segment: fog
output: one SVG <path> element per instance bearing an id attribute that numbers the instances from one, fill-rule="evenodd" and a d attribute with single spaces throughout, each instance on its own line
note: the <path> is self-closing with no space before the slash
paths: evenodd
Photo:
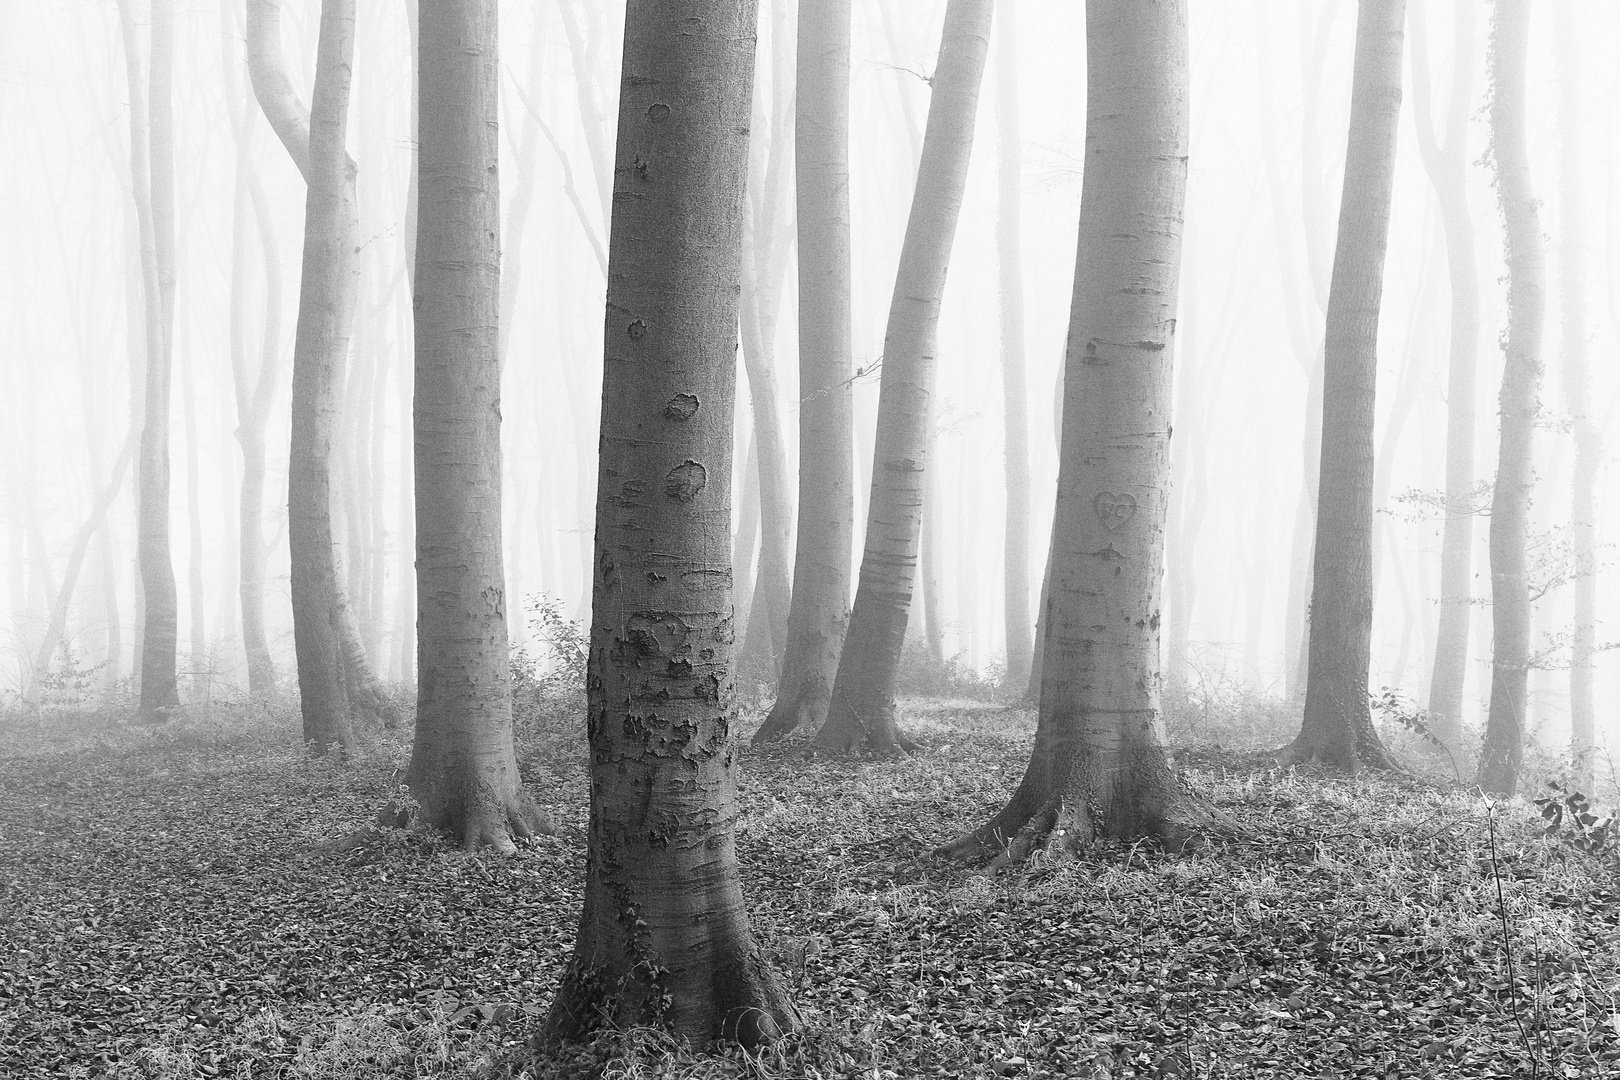
<path id="1" fill-rule="evenodd" d="M 1348 121 L 1356 9 L 1348 0 L 1201 1 L 1191 4 L 1191 144 L 1179 335 L 1166 620 L 1171 679 L 1280 697 L 1291 690 L 1289 638 L 1303 617 L 1301 501 L 1308 498 L 1310 369 L 1319 361 Z M 105 0 L 0 3 L 0 341 L 1 693 L 22 697 L 43 676 L 36 659 L 76 544 L 131 433 L 145 363 L 138 230 L 130 183 L 129 86 L 117 3 Z M 242 472 L 233 350 L 256 378 L 269 322 L 277 328 L 264 509 L 267 629 L 279 676 L 290 683 L 293 651 L 286 527 L 288 400 L 306 186 L 254 103 L 245 75 L 241 0 L 179 0 L 175 18 L 176 303 L 171 451 L 173 560 L 180 593 L 182 694 L 191 700 L 242 691 L 246 680 L 238 588 L 238 504 Z M 536 0 L 501 5 L 503 276 L 511 293 L 503 377 L 507 597 L 555 599 L 570 620 L 589 608 L 610 172 L 623 5 L 604 0 Z M 1536 440 L 1531 562 L 1550 583 L 1533 608 L 1530 728 L 1545 745 L 1566 741 L 1573 574 L 1596 574 L 1598 645 L 1620 641 L 1615 407 L 1620 401 L 1620 241 L 1616 229 L 1620 9 L 1602 0 L 1554 0 L 1534 8 L 1530 58 L 1530 149 L 1548 261 L 1545 367 Z M 414 673 L 410 409 L 412 319 L 406 217 L 412 167 L 411 42 L 403 3 L 360 0 L 348 144 L 358 167 L 360 296 L 335 451 L 334 522 L 347 589 L 374 664 L 385 679 L 407 684 Z M 1412 72 L 1420 43 L 1437 127 L 1451 104 L 1456 16 L 1467 4 L 1413 0 L 1379 343 L 1372 685 L 1427 699 L 1438 613 L 1450 299 L 1440 205 L 1418 149 Z M 997 297 L 995 70 L 989 71 L 940 325 L 932 529 L 945 655 L 990 673 L 1005 653 L 1001 577 L 1005 491 Z M 1085 132 L 1084 10 L 1068 0 L 1003 0 L 1016 5 L 1033 520 L 1028 536 L 1032 610 L 1047 549 L 1058 461 L 1055 412 L 1074 269 Z M 939 39 L 943 0 L 856 0 L 851 94 L 858 560 L 869 484 L 883 336 Z M 88 546 L 53 667 L 55 693 L 115 691 L 130 677 L 137 640 L 134 469 L 129 469 Z M 1502 228 L 1487 151 L 1487 4 L 1475 11 L 1465 156 L 1480 286 L 1475 479 L 1494 475 L 1506 294 Z M 1563 359 L 1576 333 L 1588 343 L 1591 409 L 1604 436 L 1593 567 L 1567 565 L 1574 449 Z M 772 73 L 791 60 L 792 0 L 761 0 L 753 155 L 792 143 Z M 789 477 L 797 470 L 796 288 L 790 254 L 784 263 L 773 357 Z M 1465 722 L 1482 724 L 1492 644 L 1484 519 L 1476 529 Z M 284 42 L 292 84 L 308 101 L 320 12 L 315 0 L 282 0 Z M 1597 652 L 1598 740 L 1613 743 L 1620 652 Z M 1579 238 L 1586 320 L 1565 326 L 1561 249 Z M 739 609 L 750 586 L 749 502 L 738 456 Z M 238 171 L 238 138 L 247 172 L 261 182 L 268 246 Z M 1586 213 L 1570 222 L 1560 188 L 1571 165 L 1579 175 Z M 738 389 L 736 449 L 745 454 L 754 430 L 747 389 Z M 1561 128 L 1558 97 L 1573 72 L 1578 110 Z M 279 303 L 267 311 L 267 246 L 279 268 Z M 789 252 L 792 197 L 774 221 Z M 511 601 L 513 640 L 535 632 Z M 240 309 L 232 322 L 233 250 L 239 263 Z M 144 3 L 131 5 L 144 41 Z"/>

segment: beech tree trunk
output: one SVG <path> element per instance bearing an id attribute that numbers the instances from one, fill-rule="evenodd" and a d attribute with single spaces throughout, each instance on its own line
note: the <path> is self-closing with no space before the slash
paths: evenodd
<path id="1" fill-rule="evenodd" d="M 180 707 L 177 676 L 178 600 L 170 543 L 170 409 L 175 275 L 174 168 L 172 93 L 173 0 L 154 0 L 151 6 L 150 99 L 141 81 L 141 58 L 130 0 L 120 0 L 119 7 L 130 94 L 131 172 L 141 239 L 146 353 L 143 423 L 139 454 L 137 558 L 141 588 L 138 721 L 160 723 Z"/>
<path id="2" fill-rule="evenodd" d="M 1413 59 L 1413 99 L 1418 149 L 1440 205 L 1445 234 L 1451 299 L 1446 407 L 1446 508 L 1442 536 L 1439 621 L 1428 702 L 1432 733 L 1454 753 L 1460 751 L 1471 611 L 1474 520 L 1476 393 L 1479 293 L 1473 222 L 1467 199 L 1467 124 L 1472 105 L 1473 48 L 1475 43 L 1475 0 L 1457 0 L 1454 7 L 1453 71 L 1442 144 L 1435 136 L 1423 5 L 1412 7 Z"/>
<path id="3" fill-rule="evenodd" d="M 1374 449 L 1374 404 L 1378 326 L 1400 111 L 1404 0 L 1361 0 L 1357 27 L 1349 129 L 1337 243 L 1327 306 L 1322 405 L 1322 439 L 1313 566 L 1305 710 L 1300 733 L 1281 756 L 1288 762 L 1312 761 L 1351 771 L 1364 766 L 1394 768 L 1372 725 L 1367 687 L 1370 664 L 1373 597 L 1372 549 Z"/>
<path id="4" fill-rule="evenodd" d="M 1499 430 L 1498 460 L 1489 521 L 1489 552 L 1492 589 L 1492 661 L 1490 702 L 1477 782 L 1488 794 L 1512 795 L 1517 790 L 1525 730 L 1531 606 L 1526 568 L 1526 532 L 1533 486 L 1534 431 L 1542 366 L 1545 272 L 1538 204 L 1533 188 L 1526 133 L 1526 77 L 1530 0 L 1497 0 L 1488 56 L 1490 87 L 1490 156 L 1495 165 L 1497 194 L 1504 225 L 1508 286 L 1508 320 L 1503 377 L 1498 400 Z"/>
<path id="5" fill-rule="evenodd" d="M 294 349 L 288 527 L 295 648 L 305 741 L 318 753 L 337 747 L 347 750 L 353 742 L 351 709 L 366 715 L 384 711 L 385 696 L 368 665 L 354 665 L 361 639 L 339 583 L 332 522 L 332 444 L 337 433 L 339 380 L 346 365 L 357 295 L 356 251 L 358 236 L 355 165 L 346 150 L 348 102 L 352 77 L 355 0 L 323 0 L 312 103 L 307 112 L 287 78 L 280 43 L 280 0 L 248 0 L 247 42 L 250 77 L 258 103 L 308 185 L 299 310 Z"/>
<path id="6" fill-rule="evenodd" d="M 733 835 L 736 817 L 734 640 L 728 553 L 738 302 L 756 7 L 753 0 L 631 0 L 627 10 L 610 248 L 588 690 L 591 761 L 589 844 L 585 896 L 576 945 L 549 1017 L 552 1036 L 581 1040 L 603 1025 L 656 1025 L 698 1041 L 720 1036 L 752 1047 L 798 1025 L 797 1014 L 753 937 L 744 906 Z"/>
<path id="7" fill-rule="evenodd" d="M 427 822 L 456 836 L 465 849 L 515 850 L 513 839 L 551 828 L 520 784 L 513 742 L 502 538 L 499 343 L 500 278 L 497 97 L 499 77 L 496 0 L 469 0 L 454 5 L 426 4 L 419 25 L 419 68 L 422 89 L 418 136 L 418 227 L 414 283 L 415 337 L 414 452 L 418 651 L 418 686 L 415 737 L 407 780 Z"/>
<path id="8" fill-rule="evenodd" d="M 851 34 L 851 0 L 800 0 L 798 14 L 797 82 L 795 97 L 795 177 L 797 208 L 799 297 L 799 503 L 795 558 L 782 673 L 775 704 L 754 739 L 757 743 L 798 729 L 819 727 L 825 720 L 849 608 L 853 525 L 853 456 L 852 341 L 849 169 L 849 89 Z"/>
<path id="9" fill-rule="evenodd" d="M 1025 686 L 1030 676 L 1033 626 L 1029 597 L 1030 487 L 1021 232 L 1021 140 L 1016 17 L 1016 3 L 1004 3 L 997 14 L 996 95 L 998 130 L 998 195 L 997 234 L 1003 403 L 1006 512 L 1004 527 L 1004 559 L 1005 683 L 1010 686 Z"/>
<path id="10" fill-rule="evenodd" d="M 885 334 L 872 486 L 858 587 L 826 720 L 815 739 L 819 745 L 848 752 L 864 744 L 880 754 L 911 748 L 895 723 L 895 686 L 916 576 L 931 426 L 937 326 L 948 263 L 965 187 L 993 6 L 992 0 L 948 0 L 917 179 Z"/>
<path id="11" fill-rule="evenodd" d="M 1086 7 L 1086 163 L 1065 371 L 1062 440 L 1038 726 L 1030 763 L 1010 802 L 987 824 L 941 851 L 954 857 L 1017 861 L 1042 845 L 1050 858 L 1067 858 L 1099 837 L 1157 839 L 1173 850 L 1195 843 L 1216 818 L 1178 785 L 1154 730 L 1160 717 L 1160 587 L 1170 474 L 1171 380 L 1188 147 L 1188 45 L 1185 1 L 1089 0 Z"/>
<path id="12" fill-rule="evenodd" d="M 1595 740 L 1594 670 L 1597 574 L 1596 507 L 1595 490 L 1602 449 L 1602 428 L 1593 414 L 1592 381 L 1588 362 L 1583 230 L 1588 229 L 1580 164 L 1581 70 L 1573 17 L 1568 5 L 1553 5 L 1559 74 L 1559 237 L 1558 270 L 1564 393 L 1575 445 L 1570 510 L 1570 556 L 1572 564 L 1573 616 L 1569 680 L 1571 752 L 1579 790 L 1592 793 Z"/>
<path id="13" fill-rule="evenodd" d="M 760 548 L 751 606 L 737 659 L 740 676 L 776 683 L 785 649 L 789 608 L 793 514 L 786 449 L 777 397 L 775 346 L 791 231 L 788 222 L 793 105 L 792 38 L 784 0 L 772 3 L 771 98 L 768 118 L 755 104 L 742 279 L 741 313 L 742 349 L 752 409 L 759 480 Z"/>

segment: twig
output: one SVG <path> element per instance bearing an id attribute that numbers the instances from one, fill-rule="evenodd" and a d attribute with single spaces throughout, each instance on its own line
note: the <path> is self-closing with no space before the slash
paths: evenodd
<path id="1" fill-rule="evenodd" d="M 1510 1005 L 1521 1043 L 1530 1059 L 1531 1069 L 1531 1080 L 1539 1080 L 1539 1059 L 1531 1043 L 1522 1018 L 1519 1007 L 1509 919 L 1506 909 L 1498 858 L 1494 822 L 1496 803 L 1487 799 L 1487 818 L 1490 856 L 1497 901 L 1498 914 L 1502 929 L 1506 969 L 1509 983 Z"/>

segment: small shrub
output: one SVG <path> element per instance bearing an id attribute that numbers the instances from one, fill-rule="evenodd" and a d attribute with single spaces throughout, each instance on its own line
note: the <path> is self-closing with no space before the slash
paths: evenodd
<path id="1" fill-rule="evenodd" d="M 1005 688 L 1001 685 L 1004 668 L 993 668 L 989 675 L 980 673 L 967 664 L 961 654 L 941 660 L 934 657 L 925 641 L 917 636 L 908 636 L 904 642 L 897 679 L 897 694 L 912 697 L 960 699 L 991 701 L 1006 697 L 1008 693 L 1022 693 L 1023 688 Z"/>
<path id="2" fill-rule="evenodd" d="M 560 601 L 540 596 L 531 596 L 524 605 L 531 614 L 529 624 L 544 653 L 538 657 L 525 646 L 514 647 L 509 657 L 514 727 L 520 741 L 564 739 L 584 742 L 586 709 L 585 686 L 588 639 L 583 625 L 565 618 Z"/>

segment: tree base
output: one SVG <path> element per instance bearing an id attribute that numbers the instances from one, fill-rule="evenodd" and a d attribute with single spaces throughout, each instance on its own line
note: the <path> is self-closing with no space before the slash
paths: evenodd
<path id="1" fill-rule="evenodd" d="M 1071 863 L 1102 839 L 1129 843 L 1148 839 L 1172 854 L 1189 854 L 1206 848 L 1217 837 L 1244 837 L 1248 833 L 1240 824 L 1181 786 L 1167 771 L 1170 789 L 1147 793 L 1130 808 L 1103 809 L 1085 792 L 1032 796 L 1027 779 L 1003 809 L 983 827 L 933 851 L 936 856 L 962 862 L 984 863 L 988 871 L 1016 867 L 1036 858 L 1052 864 Z"/>
<path id="2" fill-rule="evenodd" d="M 1354 776 L 1363 769 L 1373 769 L 1386 772 L 1400 773 L 1405 771 L 1390 755 L 1376 737 L 1370 741 L 1362 740 L 1360 746 L 1353 748 L 1332 744 L 1324 745 L 1310 739 L 1303 730 L 1295 740 L 1277 752 L 1276 761 L 1280 766 L 1317 765 Z"/>
<path id="3" fill-rule="evenodd" d="M 717 1040 L 755 1050 L 802 1026 L 801 1018 L 780 981 L 757 952 L 741 964 L 710 972 L 707 978 L 693 980 L 691 971 L 681 975 L 708 1007 L 694 1014 L 689 997 L 686 1010 L 673 1005 L 672 989 L 646 979 L 643 969 L 635 969 L 617 978 L 607 967 L 583 968 L 576 963 L 585 952 L 581 942 L 555 998 L 545 1029 L 536 1037 L 535 1046 L 542 1049 L 564 1042 L 583 1042 L 607 1027 L 654 1026 L 697 1042 Z M 682 1015 L 671 1017 L 672 1008 Z"/>
<path id="4" fill-rule="evenodd" d="M 418 823 L 451 836 L 464 851 L 476 851 L 488 848 L 509 855 L 517 850 L 516 840 L 543 835 L 556 835 L 559 829 L 527 793 L 519 790 L 505 799 L 479 798 L 456 807 L 440 802 L 438 812 L 431 812 L 427 803 L 403 804 L 392 801 L 378 814 L 378 824 L 398 828 L 409 828 Z"/>

